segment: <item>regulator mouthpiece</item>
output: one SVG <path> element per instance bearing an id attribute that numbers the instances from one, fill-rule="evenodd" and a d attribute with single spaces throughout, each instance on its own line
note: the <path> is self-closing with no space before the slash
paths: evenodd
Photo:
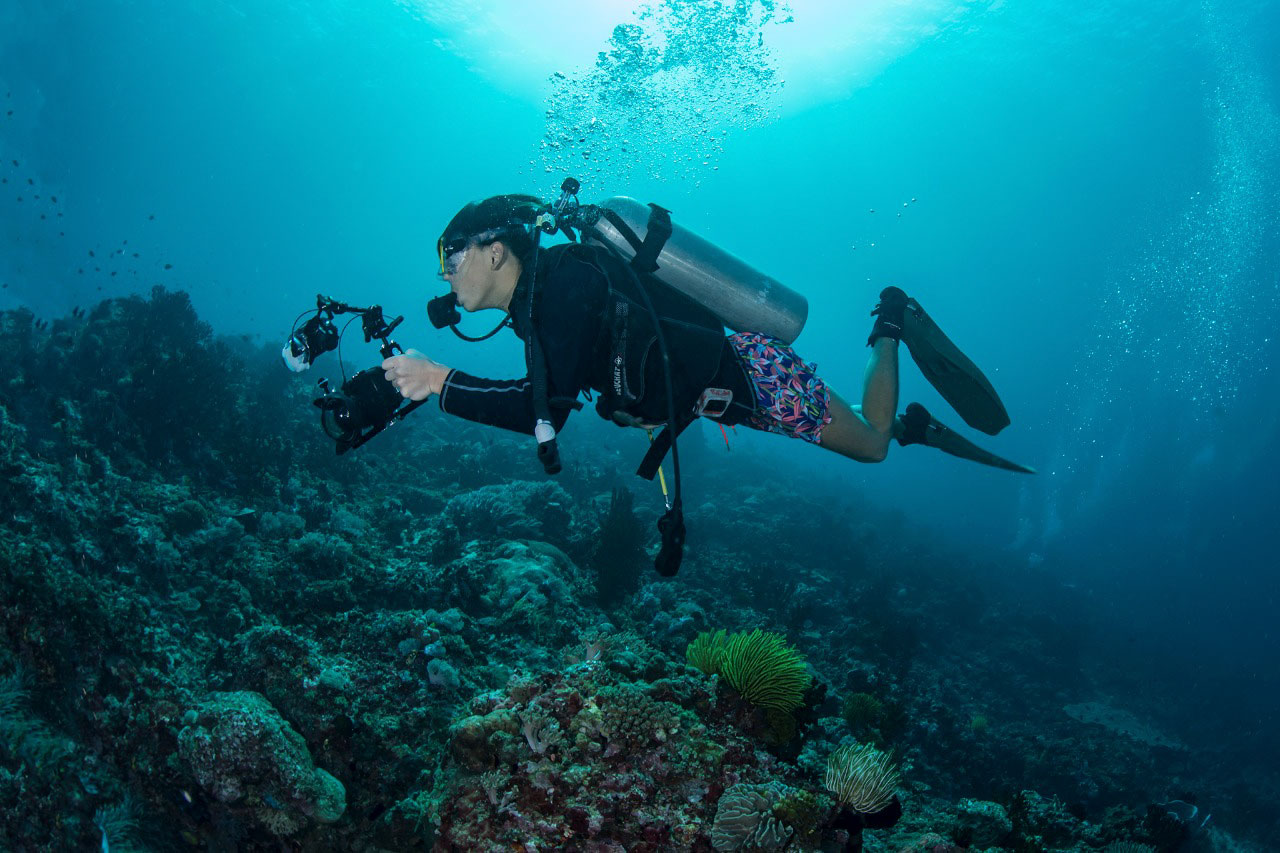
<path id="1" fill-rule="evenodd" d="M 446 328 L 454 325 L 461 321 L 461 315 L 457 308 L 457 295 L 451 291 L 444 295 L 429 300 L 427 307 L 429 320 L 433 326 L 438 329 Z"/>

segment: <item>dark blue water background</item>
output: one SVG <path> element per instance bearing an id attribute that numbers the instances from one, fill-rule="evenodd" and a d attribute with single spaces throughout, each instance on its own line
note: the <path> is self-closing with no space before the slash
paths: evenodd
<path id="1" fill-rule="evenodd" d="M 1060 2 L 885 5 L 796 4 L 758 27 L 763 39 L 747 58 L 777 76 L 760 82 L 761 118 L 712 104 L 703 127 L 644 111 L 629 116 L 632 148 L 565 153 L 588 113 L 547 114 L 549 99 L 580 86 L 617 25 L 638 20 L 629 6 L 601 9 L 568 3 L 463 5 L 332 0 L 318 3 L 7 0 L 0 6 L 1 121 L 0 308 L 28 305 L 45 317 L 158 283 L 187 290 L 217 331 L 280 340 L 318 291 L 407 315 L 398 340 L 470 371 L 511 377 L 524 369 L 512 339 L 467 348 L 427 325 L 422 306 L 436 292 L 434 240 L 460 203 L 500 191 L 555 193 L 566 162 L 581 163 L 585 200 L 623 193 L 666 204 L 683 223 L 806 293 L 814 310 L 798 347 L 844 395 L 857 398 L 870 308 L 880 287 L 896 283 L 915 295 L 997 383 L 1014 424 L 986 446 L 1041 470 L 1034 479 L 992 471 L 917 448 L 895 451 L 886 465 L 861 467 L 773 437 L 739 436 L 734 454 L 762 454 L 817 490 L 860 493 L 904 513 L 910 530 L 1019 567 L 1112 618 L 1101 642 L 1132 663 L 1223 694 L 1225 713 L 1273 730 L 1276 699 L 1280 405 L 1276 332 L 1280 293 L 1280 116 L 1280 15 L 1275 4 L 1119 1 L 1102 14 Z M 921 399 L 955 427 L 960 422 L 904 360 L 903 400 Z M 623 441 L 578 419 L 580 435 Z M 376 355 L 353 345 L 347 355 L 362 365 Z M 720 70 L 732 88 L 742 55 Z M 622 123 L 617 104 L 600 121 Z M 698 61 L 715 65 L 715 43 Z"/>

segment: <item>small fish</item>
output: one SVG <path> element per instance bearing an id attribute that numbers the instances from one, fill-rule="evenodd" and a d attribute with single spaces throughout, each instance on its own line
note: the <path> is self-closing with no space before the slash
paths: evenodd
<path id="1" fill-rule="evenodd" d="M 84 273 L 84 269 L 83 268 L 79 268 L 78 270 L 78 274 L 81 275 L 85 274 Z"/>
<path id="2" fill-rule="evenodd" d="M 139 253 L 135 252 L 131 254 L 133 258 L 139 258 Z"/>
<path id="3" fill-rule="evenodd" d="M 93 250 L 89 250 L 88 253 L 88 254 L 90 257 L 94 257 L 95 255 Z"/>
<path id="4" fill-rule="evenodd" d="M 164 269 L 167 270 L 172 269 L 173 264 L 167 263 L 164 265 Z"/>
<path id="5" fill-rule="evenodd" d="M 149 220 L 153 220 L 155 219 L 155 215 L 153 214 L 152 213 L 149 217 Z"/>
<path id="6" fill-rule="evenodd" d="M 113 271 L 110 273 L 111 277 L 115 277 L 117 275 L 117 271 Z"/>
<path id="7" fill-rule="evenodd" d="M 56 204 L 57 204 L 57 197 L 55 196 L 51 196 L 50 199 L 51 203 Z"/>
<path id="8" fill-rule="evenodd" d="M 28 177 L 27 182 L 28 184 L 33 186 L 35 184 L 34 183 L 33 179 L 29 178 Z"/>

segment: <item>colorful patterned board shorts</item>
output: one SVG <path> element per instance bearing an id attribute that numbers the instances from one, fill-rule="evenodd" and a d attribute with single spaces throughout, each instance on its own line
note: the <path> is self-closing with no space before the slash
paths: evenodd
<path id="1" fill-rule="evenodd" d="M 775 338 L 755 333 L 738 333 L 730 336 L 728 340 L 743 361 L 755 390 L 755 410 L 745 423 L 752 428 L 819 443 L 823 429 L 830 421 L 830 392 L 824 381 L 816 375 L 817 364 L 803 361 L 790 346 Z"/>

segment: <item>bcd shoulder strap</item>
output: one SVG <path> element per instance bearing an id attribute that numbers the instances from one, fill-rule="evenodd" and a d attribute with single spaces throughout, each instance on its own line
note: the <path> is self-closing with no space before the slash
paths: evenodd
<path id="1" fill-rule="evenodd" d="M 638 286 L 642 288 L 657 280 L 653 275 L 659 268 L 658 258 L 673 232 L 670 211 L 656 204 L 649 203 L 650 213 L 643 241 L 618 213 L 608 208 L 603 208 L 602 213 L 635 252 L 630 265 Z M 610 320 L 615 323 L 611 371 L 612 391 L 617 392 L 612 400 L 601 397 L 598 408 L 602 416 L 620 423 L 626 419 L 618 416 L 619 404 L 625 406 L 637 401 L 633 389 L 637 383 L 628 381 L 625 348 L 629 344 L 627 325 L 646 313 L 633 310 L 634 306 L 615 299 Z M 679 435 L 696 419 L 684 407 L 674 413 L 675 421 L 667 424 L 650 445 L 636 473 L 645 480 L 652 480 Z M 714 347 L 717 352 L 722 343 L 721 331 L 716 328 Z"/>
<path id="2" fill-rule="evenodd" d="M 601 208 L 602 216 L 610 222 L 632 249 L 635 254 L 630 263 L 638 273 L 652 273 L 658 269 L 657 259 L 673 232 L 670 211 L 654 203 L 649 203 L 650 213 L 645 237 L 643 241 L 618 213 L 608 208 Z"/>
<path id="3" fill-rule="evenodd" d="M 682 560 L 685 532 L 683 517 L 679 454 L 675 443 L 676 437 L 692 420 L 677 410 L 671 372 L 671 355 L 663 328 L 663 319 L 655 308 L 647 286 L 658 268 L 657 259 L 672 232 L 669 211 L 650 203 L 651 212 L 645 239 L 641 241 L 631 228 L 615 212 L 605 209 L 603 213 L 636 252 L 627 270 L 638 289 L 638 295 L 650 318 L 663 362 L 663 367 L 668 425 L 654 442 L 637 473 L 652 479 L 669 447 L 673 457 L 674 493 L 667 512 L 658 522 L 662 543 L 654 566 L 664 578 L 676 575 Z M 610 357 L 616 362 L 620 355 L 616 348 Z M 625 369 L 625 365 L 614 364 L 614 369 Z M 610 247 L 610 251 L 616 258 L 618 253 Z M 631 313 L 629 306 L 622 313 Z"/>

